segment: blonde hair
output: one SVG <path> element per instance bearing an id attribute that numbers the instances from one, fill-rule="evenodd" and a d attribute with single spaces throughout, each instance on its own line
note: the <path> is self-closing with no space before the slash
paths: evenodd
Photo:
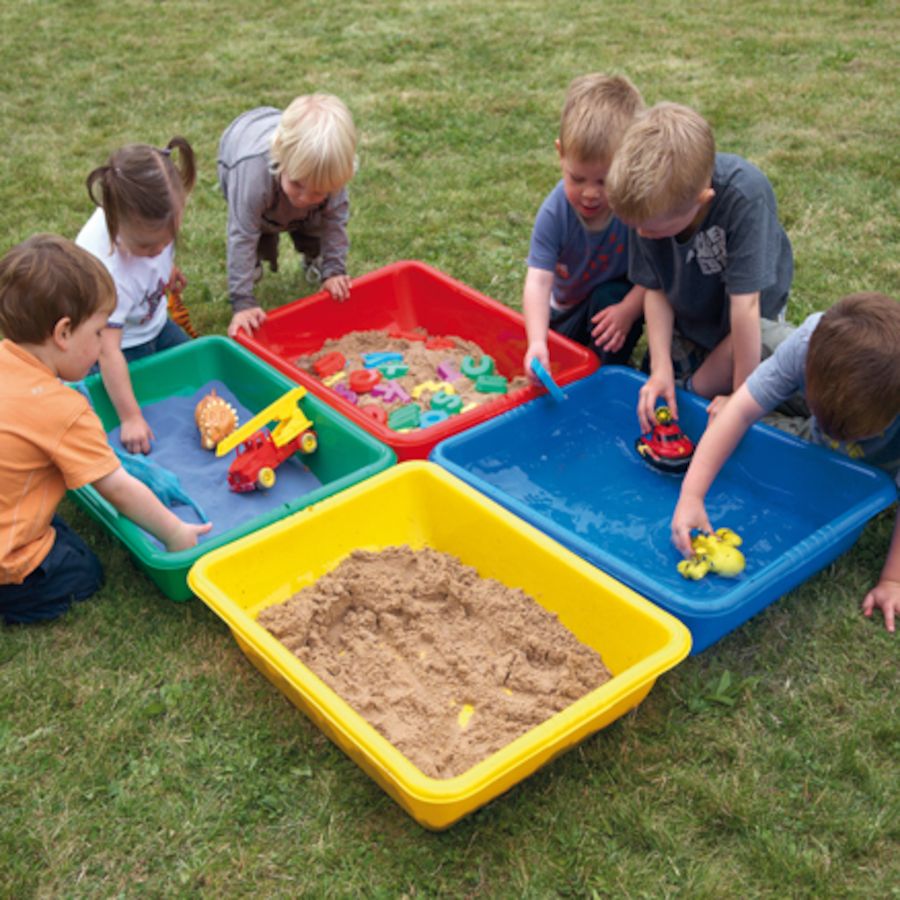
<path id="1" fill-rule="evenodd" d="M 86 179 L 87 192 L 95 204 L 104 209 L 110 240 L 114 244 L 123 223 L 131 222 L 169 228 L 173 241 L 177 234 L 186 200 L 196 181 L 196 162 L 192 147 L 184 137 L 176 135 L 162 149 L 146 144 L 128 144 L 113 152 L 105 165 L 95 168 Z"/>
<path id="2" fill-rule="evenodd" d="M 50 338 L 57 323 L 64 318 L 70 319 L 73 330 L 98 312 L 112 313 L 116 305 L 116 291 L 111 276 L 99 259 L 70 240 L 51 234 L 36 234 L 9 250 L 0 261 L 0 331 L 13 342 L 38 345 Z"/>
<path id="3" fill-rule="evenodd" d="M 307 180 L 312 188 L 329 193 L 344 186 L 354 174 L 357 133 L 349 110 L 341 100 L 332 94 L 316 94 L 296 97 L 283 113 L 272 139 L 271 151 L 275 175 L 286 174 L 291 180 Z"/>
<path id="4" fill-rule="evenodd" d="M 641 94 L 630 80 L 623 76 L 610 76 L 593 73 L 575 78 L 569 85 L 561 116 L 559 135 L 559 149 L 562 156 L 568 155 L 581 162 L 610 163 L 629 125 L 644 106 Z"/>
<path id="5" fill-rule="evenodd" d="M 688 107 L 663 101 L 639 115 L 627 132 L 611 165 L 606 182 L 608 200 L 615 214 L 628 224 L 637 225 L 659 216 L 684 211 L 696 202 L 702 191 L 710 186 L 715 162 L 715 142 L 711 127 L 701 115 Z"/>
<path id="6" fill-rule="evenodd" d="M 825 312 L 810 337 L 805 367 L 807 400 L 824 433 L 835 440 L 853 440 L 882 433 L 900 412 L 900 366 L 897 361 L 900 344 L 900 302 L 886 295 L 872 292 L 847 295 Z"/>

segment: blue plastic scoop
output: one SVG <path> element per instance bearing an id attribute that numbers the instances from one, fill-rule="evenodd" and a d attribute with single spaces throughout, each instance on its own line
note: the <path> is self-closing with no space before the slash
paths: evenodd
<path id="1" fill-rule="evenodd" d="M 566 395 L 543 365 L 536 357 L 531 360 L 531 367 L 532 371 L 556 402 L 561 402 L 566 399 Z"/>

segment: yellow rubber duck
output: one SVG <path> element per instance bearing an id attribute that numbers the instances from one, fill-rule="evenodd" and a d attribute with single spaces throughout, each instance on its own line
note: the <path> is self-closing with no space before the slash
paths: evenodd
<path id="1" fill-rule="evenodd" d="M 678 563 L 677 568 L 680 574 L 687 579 L 698 580 L 711 571 L 724 577 L 735 577 L 745 568 L 746 562 L 744 554 L 736 548 L 743 543 L 742 538 L 732 530 L 724 527 L 709 535 L 701 533 L 693 537 L 691 541 L 694 552 L 692 557 Z"/>

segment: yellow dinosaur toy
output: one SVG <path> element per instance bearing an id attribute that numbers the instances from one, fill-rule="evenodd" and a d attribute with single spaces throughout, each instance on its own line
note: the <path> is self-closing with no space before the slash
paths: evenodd
<path id="1" fill-rule="evenodd" d="M 692 538 L 693 556 L 678 563 L 677 568 L 680 574 L 687 579 L 698 580 L 711 571 L 724 577 L 735 577 L 745 568 L 746 562 L 743 553 L 737 549 L 743 542 L 738 534 L 727 528 L 720 528 L 713 534 L 698 534 Z"/>

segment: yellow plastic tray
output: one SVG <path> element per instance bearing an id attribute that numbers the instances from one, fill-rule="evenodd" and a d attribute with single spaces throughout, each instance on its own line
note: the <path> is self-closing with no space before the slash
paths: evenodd
<path id="1" fill-rule="evenodd" d="M 608 724 L 642 701 L 660 674 L 678 664 L 690 651 L 690 634 L 682 623 L 430 462 L 406 462 L 199 559 L 187 577 L 192 590 L 229 625 L 238 644 L 254 665 L 414 818 L 425 827 L 441 830 L 518 783 L 552 758 Z M 424 774 L 256 621 L 260 610 L 284 601 L 334 568 L 354 549 L 378 550 L 403 543 L 417 550 L 426 546 L 455 555 L 482 575 L 524 590 L 586 644 L 598 650 L 614 678 L 456 777 L 436 780 Z"/>

